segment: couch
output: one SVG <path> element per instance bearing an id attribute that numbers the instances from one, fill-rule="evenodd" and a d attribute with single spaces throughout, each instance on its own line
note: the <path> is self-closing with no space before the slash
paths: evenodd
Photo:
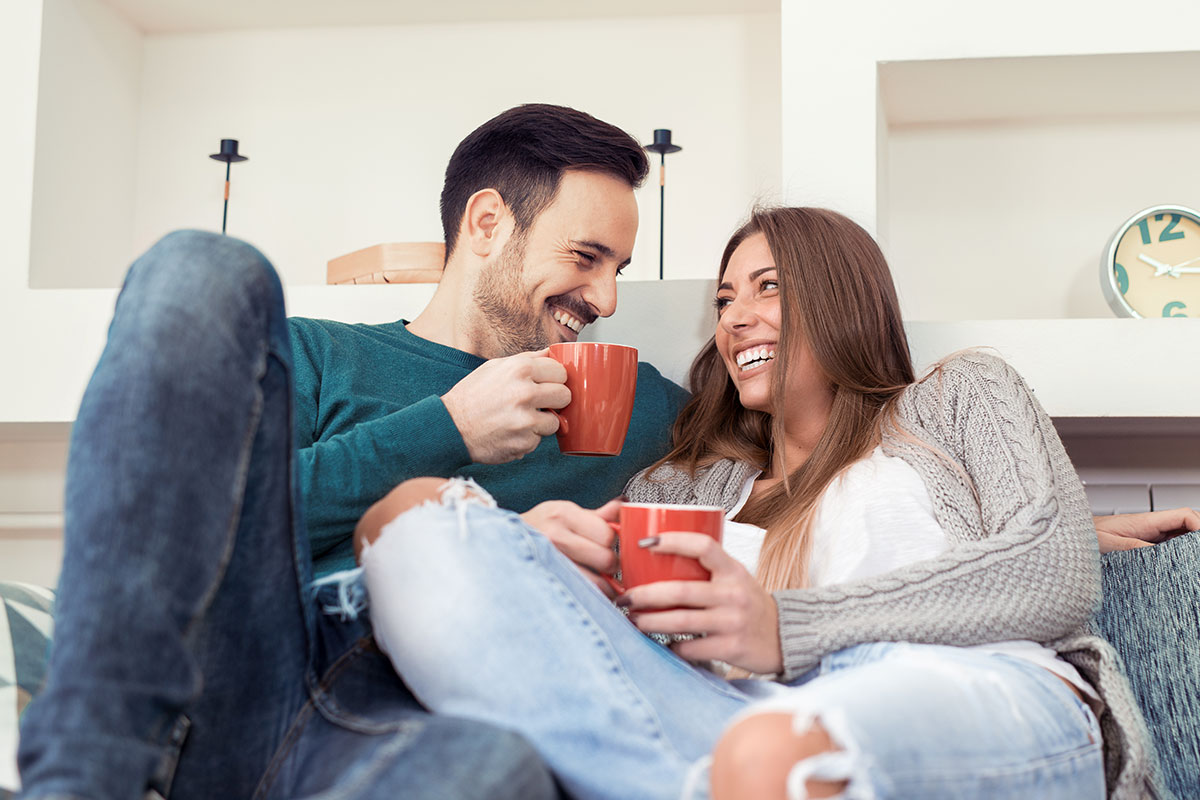
<path id="1" fill-rule="evenodd" d="M 1159 754 L 1164 782 L 1180 800 L 1200 799 L 1200 531 L 1150 547 L 1108 554 L 1103 557 L 1104 601 L 1091 622 L 1093 629 L 1113 644 L 1123 662 Z M 45 680 L 45 656 L 51 639 L 53 592 L 29 584 L 0 583 L 0 704 L 0 800 L 11 800 L 16 783 L 15 760 L 18 716 Z"/>

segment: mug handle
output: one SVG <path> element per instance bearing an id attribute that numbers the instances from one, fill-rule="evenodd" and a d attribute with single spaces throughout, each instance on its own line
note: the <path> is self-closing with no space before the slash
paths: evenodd
<path id="1" fill-rule="evenodd" d="M 604 580 L 619 594 L 623 594 L 627 591 L 625 587 L 613 577 L 609 575 L 597 572 L 597 574 Z M 608 521 L 607 523 L 614 532 L 619 535 L 620 531 L 620 527 L 619 523 Z"/>
<path id="2" fill-rule="evenodd" d="M 568 435 L 568 423 L 565 417 L 560 414 L 556 409 L 542 409 L 551 413 L 559 419 L 559 429 L 556 434 Z"/>

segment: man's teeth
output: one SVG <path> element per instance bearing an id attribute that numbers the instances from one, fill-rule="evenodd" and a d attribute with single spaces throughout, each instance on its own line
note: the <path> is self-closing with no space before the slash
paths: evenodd
<path id="1" fill-rule="evenodd" d="M 553 318 L 560 323 L 568 327 L 578 334 L 586 324 L 580 320 L 563 311 L 556 309 L 553 313 Z"/>
<path id="2" fill-rule="evenodd" d="M 761 365 L 776 357 L 774 347 L 762 346 L 747 349 L 737 354 L 735 360 L 741 371 L 745 371 Z"/>

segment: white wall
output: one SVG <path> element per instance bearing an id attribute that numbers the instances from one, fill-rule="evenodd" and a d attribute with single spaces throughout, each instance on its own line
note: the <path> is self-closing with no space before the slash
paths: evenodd
<path id="1" fill-rule="evenodd" d="M 127 261 L 132 246 L 135 173 L 140 154 L 137 127 L 142 67 L 142 37 L 130 24 L 98 0 L 45 0 L 43 17 L 32 218 L 30 286 L 37 288 L 112 286 L 112 264 Z"/>
<path id="2" fill-rule="evenodd" d="M 1160 203 L 1200 207 L 1200 161 L 1190 155 L 1200 132 L 1200 114 L 1015 121 L 997 125 L 970 123 L 893 127 L 887 141 L 888 191 L 879 198 L 886 211 L 888 253 L 908 319 L 1111 318 L 1113 314 L 1100 292 L 1100 262 L 1110 236 L 1135 212 Z"/>
<path id="3" fill-rule="evenodd" d="M 666 252 L 668 277 L 710 277 L 725 239 L 756 197 L 775 199 L 780 193 L 779 54 L 778 15 L 752 15 L 255 31 L 150 36 L 128 43 L 127 62 L 141 61 L 135 145 L 118 148 L 104 136 L 105 158 L 88 146 L 56 173 L 41 169 L 42 135 L 54 135 L 54 153 L 87 139 L 62 122 L 73 117 L 62 84 L 100 59 L 90 54 L 42 89 L 54 98 L 56 128 L 40 124 L 35 229 L 43 233 L 33 254 L 36 286 L 117 286 L 129 260 L 168 230 L 183 227 L 220 228 L 224 165 L 207 158 L 222 138 L 237 138 L 250 161 L 233 165 L 229 232 L 256 243 L 277 264 L 289 284 L 323 284 L 327 259 L 377 242 L 441 240 L 437 203 L 445 164 L 456 143 L 488 117 L 521 102 L 553 102 L 579 107 L 649 142 L 654 127 L 670 127 L 684 151 L 668 157 Z M 658 276 L 658 209 L 657 164 L 639 198 L 643 223 L 628 278 Z M 62 7 L 77 15 L 64 39 L 71 49 L 97 0 L 49 0 L 46 37 L 70 26 L 56 22 Z M 125 133 L 126 98 L 112 104 L 107 97 L 128 83 L 126 72 L 77 98 L 81 108 L 93 96 L 117 108 L 102 132 Z M 80 236 L 63 237 L 62 208 L 79 217 L 78 207 L 102 208 Z M 123 213 L 132 214 L 132 234 L 119 253 L 92 247 L 97 231 L 120 238 Z M 111 190 L 117 172 L 136 177 L 136 198 Z M 63 44 L 48 38 L 43 62 L 60 66 Z M 104 19 L 102 43 L 114 44 Z"/>
<path id="4" fill-rule="evenodd" d="M 951 0 L 865 0 L 855 3 L 813 3 L 806 0 L 781 0 L 782 76 L 783 179 L 788 202 L 830 205 L 846 212 L 874 231 L 877 220 L 878 115 L 884 109 L 877 99 L 877 66 L 890 61 L 1187 51 L 1200 49 L 1200 5 L 1191 0 L 1165 0 L 1150 10 L 1137 9 L 1123 0 L 1017 0 L 1001 4 L 962 3 Z M 1187 94 L 1190 76 L 1163 76 L 1162 80 L 1178 80 L 1181 93 Z"/>

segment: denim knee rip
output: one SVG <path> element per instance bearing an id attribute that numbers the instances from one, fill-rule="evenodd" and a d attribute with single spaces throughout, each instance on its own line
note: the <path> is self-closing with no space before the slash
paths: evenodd
<path id="1" fill-rule="evenodd" d="M 796 735 L 804 735 L 818 722 L 828 735 L 834 749 L 811 756 L 796 763 L 788 773 L 786 785 L 788 800 L 808 800 L 806 782 L 812 779 L 831 782 L 848 781 L 845 791 L 835 797 L 844 800 L 873 800 L 875 793 L 873 785 L 867 773 L 863 754 L 852 736 L 845 713 L 840 708 L 799 709 L 793 714 L 792 729 Z"/>
<path id="2" fill-rule="evenodd" d="M 323 586 L 337 586 L 337 601 L 323 605 L 322 610 L 325 614 L 337 615 L 344 620 L 354 620 L 370 605 L 363 579 L 363 567 L 335 572 L 313 581 L 309 585 L 313 598 Z M 413 508 L 435 506 L 456 510 L 460 535 L 467 536 L 466 508 L 473 503 L 495 509 L 496 503 L 489 493 L 470 478 L 455 477 L 450 479 L 439 487 L 440 498 L 429 500 Z M 371 543 L 364 543 L 360 560 L 364 562 L 371 548 Z M 381 537 L 388 533 L 395 520 L 383 526 L 380 533 Z"/>
<path id="3" fill-rule="evenodd" d="M 727 730 L 742 720 L 759 713 L 792 713 L 792 731 L 799 736 L 807 733 L 818 721 L 831 740 L 833 749 L 802 759 L 792 766 L 786 778 L 786 791 L 788 800 L 808 800 L 806 781 L 813 780 L 833 782 L 847 781 L 844 792 L 834 796 L 834 800 L 874 800 L 876 792 L 866 767 L 866 758 L 852 735 L 844 712 L 837 708 L 809 708 L 795 709 L 794 698 L 788 698 L 786 704 L 768 701 L 740 714 L 730 721 Z M 712 756 L 708 755 L 694 763 L 686 776 L 681 797 L 685 800 L 707 799 L 710 795 Z"/>

